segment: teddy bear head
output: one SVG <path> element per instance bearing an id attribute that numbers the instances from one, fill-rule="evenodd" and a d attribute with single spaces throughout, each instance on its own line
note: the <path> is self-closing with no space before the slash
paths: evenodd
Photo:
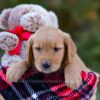
<path id="1" fill-rule="evenodd" d="M 20 25 L 26 30 L 32 32 L 34 32 L 41 27 L 46 26 L 51 26 L 58 27 L 58 22 L 57 17 L 55 13 L 51 11 L 48 11 L 44 8 L 38 5 L 26 4 L 21 4 L 23 5 L 19 5 L 13 8 L 6 9 L 5 8 L 2 12 L 0 16 L 0 28 L 4 29 L 9 30 L 15 29 L 16 26 Z"/>

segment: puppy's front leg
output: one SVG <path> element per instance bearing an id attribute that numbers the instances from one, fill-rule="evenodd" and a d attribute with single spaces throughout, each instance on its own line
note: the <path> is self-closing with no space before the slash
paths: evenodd
<path id="1" fill-rule="evenodd" d="M 28 69 L 29 68 L 27 64 L 27 61 L 25 59 L 24 61 L 17 63 L 14 64 L 9 67 L 6 74 L 7 79 L 11 82 L 17 82 L 21 77 Z"/>
<path id="2" fill-rule="evenodd" d="M 80 72 L 76 67 L 76 70 L 74 65 L 74 67 L 72 66 L 67 66 L 66 68 L 65 66 L 64 73 L 65 77 L 64 75 L 65 79 L 65 82 L 67 86 L 73 89 L 78 88 L 82 83 L 82 79 L 80 73 Z"/>

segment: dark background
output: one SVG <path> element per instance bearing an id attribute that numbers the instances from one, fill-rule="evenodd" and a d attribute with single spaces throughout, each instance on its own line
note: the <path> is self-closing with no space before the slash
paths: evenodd
<path id="1" fill-rule="evenodd" d="M 59 20 L 59 25 L 62 30 L 66 32 L 69 32 L 71 35 L 76 44 L 78 49 L 78 53 L 83 60 L 89 68 L 100 73 L 100 0 L 0 0 L 0 10 L 1 12 L 4 8 L 8 8 L 13 7 L 19 4 L 26 3 L 39 4 L 43 6 L 44 7 L 49 10 L 53 10 L 57 15 Z M 97 97 L 98 99 L 96 100 L 99 100 L 100 96 L 100 92 L 98 92 Z M 0 57 L 1 57 L 3 53 L 0 49 Z"/>

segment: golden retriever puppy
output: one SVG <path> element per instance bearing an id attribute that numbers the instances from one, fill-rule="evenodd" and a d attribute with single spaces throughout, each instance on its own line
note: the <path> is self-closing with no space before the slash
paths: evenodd
<path id="1" fill-rule="evenodd" d="M 26 59 L 26 60 L 23 61 L 19 63 L 17 63 L 13 65 L 9 68 L 8 67 L 7 74 L 7 79 L 12 82 L 17 82 L 25 72 L 27 70 L 31 67 L 35 67 L 34 66 L 41 72 L 47 73 L 51 73 L 56 71 L 61 67 L 65 68 L 64 69 L 64 73 L 65 81 L 67 85 L 68 86 L 74 89 L 75 88 L 79 87 L 82 81 L 80 73 L 83 70 L 87 72 L 89 70 L 85 65 L 80 58 L 77 53 L 77 49 L 75 44 L 71 38 L 71 37 L 68 33 L 64 33 L 64 32 L 56 28 L 50 27 L 46 27 L 39 29 L 36 33 L 31 36 L 28 42 L 28 46 L 27 51 L 28 55 Z"/>

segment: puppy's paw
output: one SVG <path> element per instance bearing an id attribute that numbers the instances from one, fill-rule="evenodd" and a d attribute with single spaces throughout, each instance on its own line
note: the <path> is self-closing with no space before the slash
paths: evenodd
<path id="1" fill-rule="evenodd" d="M 67 74 L 69 73 L 65 74 L 65 82 L 67 86 L 73 89 L 78 88 L 82 83 L 82 79 L 80 73 L 76 73 L 72 74 L 73 73 Z"/>
<path id="2" fill-rule="evenodd" d="M 10 66 L 12 67 L 8 68 L 6 75 L 8 81 L 13 82 L 17 82 L 25 72 L 25 70 L 20 66 Z"/>

